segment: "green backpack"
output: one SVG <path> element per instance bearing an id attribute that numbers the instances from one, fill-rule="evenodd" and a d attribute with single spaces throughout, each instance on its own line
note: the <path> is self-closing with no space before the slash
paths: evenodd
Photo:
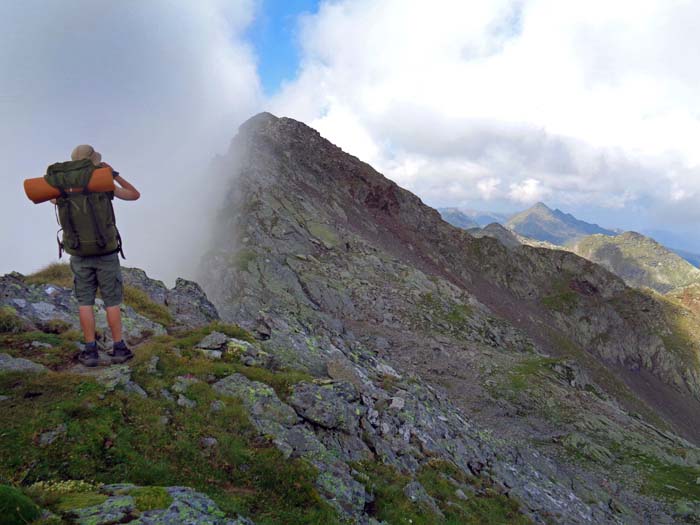
<path id="1" fill-rule="evenodd" d="M 119 252 L 124 259 L 121 238 L 117 229 L 115 217 L 112 205 L 113 192 L 91 192 L 86 188 L 96 167 L 89 159 L 57 163 L 50 165 L 44 177 L 47 183 L 61 191 L 61 196 L 56 199 L 57 219 L 63 233 L 61 241 L 57 236 L 60 259 L 64 250 L 71 255 L 86 256 L 104 255 Z"/>

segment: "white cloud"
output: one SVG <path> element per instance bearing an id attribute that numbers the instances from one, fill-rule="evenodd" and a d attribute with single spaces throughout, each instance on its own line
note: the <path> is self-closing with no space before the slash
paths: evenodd
<path id="1" fill-rule="evenodd" d="M 470 1 L 366 0 L 324 2 L 317 14 L 304 18 L 300 35 L 304 55 L 298 79 L 286 85 L 273 104 L 273 110 L 318 125 L 324 135 L 352 153 L 354 147 L 379 169 L 436 206 L 490 199 L 502 207 L 517 207 L 542 197 L 575 210 L 608 208 L 623 222 L 634 225 L 647 220 L 691 223 L 693 214 L 666 216 L 658 213 L 674 195 L 692 198 L 699 209 L 698 194 L 685 189 L 694 184 L 699 158 L 700 115 L 691 109 L 700 107 L 700 71 L 695 66 L 694 50 L 700 47 L 700 4 L 686 1 L 645 0 L 563 2 L 556 0 Z M 671 187 L 669 172 L 677 172 L 675 193 L 658 189 Z"/>
<path id="2" fill-rule="evenodd" d="M 67 160 L 75 144 L 91 143 L 142 192 L 142 199 L 135 203 L 115 202 L 117 220 L 125 240 L 126 264 L 145 267 L 161 278 L 172 279 L 178 274 L 192 275 L 190 264 L 197 263 L 206 238 L 206 211 L 216 205 L 213 178 L 207 179 L 207 169 L 215 154 L 225 149 L 240 122 L 256 111 L 262 102 L 254 55 L 243 34 L 253 17 L 257 4 L 252 0 L 229 2 L 223 0 L 123 2 L 97 2 L 93 0 L 64 0 L 60 2 L 25 0 L 0 3 L 0 153 L 3 162 L 0 234 L 7 249 L 0 261 L 0 271 L 30 271 L 56 258 L 55 221 L 51 205 L 33 206 L 22 193 L 21 182 L 24 177 L 41 176 L 49 163 Z"/>

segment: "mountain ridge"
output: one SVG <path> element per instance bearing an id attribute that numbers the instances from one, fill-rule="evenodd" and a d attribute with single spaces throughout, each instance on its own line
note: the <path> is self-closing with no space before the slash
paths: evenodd
<path id="1" fill-rule="evenodd" d="M 695 429 L 687 423 L 698 410 L 698 383 L 695 343 L 667 336 L 677 332 L 671 307 L 651 296 L 628 288 L 620 279 L 603 268 L 570 253 L 523 246 L 507 249 L 495 239 L 474 237 L 446 223 L 437 212 L 360 160 L 343 152 L 306 125 L 291 119 L 265 117 L 252 126 L 244 126 L 218 169 L 234 181 L 218 224 L 226 226 L 215 233 L 218 244 L 204 259 L 202 280 L 217 304 L 223 305 L 222 315 L 268 337 L 268 345 L 294 365 L 321 372 L 329 345 L 347 355 L 379 355 L 395 367 L 445 389 L 458 405 L 477 417 L 473 399 L 489 395 L 511 404 L 484 382 L 490 374 L 501 377 L 493 367 L 485 374 L 476 373 L 485 354 L 492 360 L 510 360 L 531 348 L 542 358 L 571 362 L 631 412 L 640 413 L 651 425 L 669 425 L 693 440 Z M 485 419 L 514 439 L 519 430 L 488 409 Z M 298 336 L 279 336 L 280 326 L 293 327 Z M 506 352 L 497 358 L 488 348 L 501 348 Z"/>

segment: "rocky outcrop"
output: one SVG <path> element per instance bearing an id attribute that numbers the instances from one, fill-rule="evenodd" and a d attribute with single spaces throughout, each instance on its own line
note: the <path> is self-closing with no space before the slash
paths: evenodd
<path id="1" fill-rule="evenodd" d="M 125 284 L 133 286 L 143 291 L 156 303 L 165 306 L 178 324 L 188 327 L 202 326 L 220 319 L 216 308 L 208 299 L 199 285 L 193 281 L 177 278 L 175 285 L 172 289 L 168 289 L 162 281 L 149 278 L 143 270 L 136 268 L 122 268 L 122 273 Z"/>
<path id="2" fill-rule="evenodd" d="M 18 317 L 26 322 L 28 327 L 40 330 L 46 330 L 50 331 L 69 328 L 79 330 L 78 306 L 71 289 L 51 284 L 27 284 L 21 274 L 11 273 L 0 277 L 0 306 L 11 307 Z M 122 309 L 122 318 L 126 333 L 127 341 L 138 342 L 152 335 L 166 333 L 163 326 L 138 313 L 130 306 L 124 305 Z M 96 316 L 97 329 L 107 335 L 109 331 L 103 308 L 98 308 Z M 101 299 L 95 299 L 98 306 L 102 304 Z"/>
<path id="3" fill-rule="evenodd" d="M 261 347 L 279 363 L 333 379 L 333 383 L 301 384 L 284 403 L 293 408 L 299 418 L 294 424 L 275 422 L 276 442 L 287 454 L 302 454 L 284 437 L 288 431 L 306 428 L 327 448 L 331 434 L 350 458 L 367 448 L 379 459 L 411 473 L 432 453 L 470 472 L 489 472 L 489 478 L 528 505 L 536 521 L 547 515 L 562 523 L 630 521 L 623 507 L 663 521 L 669 514 L 637 492 L 615 491 L 614 500 L 603 500 L 607 474 L 597 466 L 613 445 L 591 430 L 577 430 L 571 414 L 588 415 L 617 410 L 609 425 L 648 437 L 654 434 L 634 424 L 635 418 L 700 439 L 689 423 L 700 409 L 700 378 L 697 365 L 670 346 L 676 329 L 667 319 L 665 307 L 653 297 L 628 288 L 623 281 L 600 266 L 567 252 L 512 244 L 508 248 L 491 237 L 476 238 L 444 222 L 436 212 L 361 161 L 341 151 L 303 123 L 262 113 L 242 126 L 227 156 L 217 160 L 216 176 L 232 179 L 230 194 L 217 222 L 216 245 L 203 258 L 201 281 L 224 317 L 250 329 L 262 340 Z M 591 467 L 572 466 L 565 458 L 580 448 L 594 458 Z M 360 493 L 351 490 L 341 506 L 346 512 L 357 513 Z M 342 444 L 356 432 L 350 413 L 355 413 L 363 446 Z M 433 394 L 417 393 L 407 386 L 406 378 L 435 389 Z M 426 411 L 435 434 L 413 424 Z M 483 439 L 486 429 L 497 429 L 504 441 Z M 399 393 L 381 387 L 398 381 L 403 385 Z M 299 450 L 320 450 L 306 440 Z M 612 460 L 617 466 L 624 456 L 617 453 Z M 676 436 L 682 448 L 693 447 Z M 551 480 L 547 488 L 535 480 Z M 595 500 L 602 505 L 578 504 Z M 447 395 L 454 405 L 444 404 Z"/>

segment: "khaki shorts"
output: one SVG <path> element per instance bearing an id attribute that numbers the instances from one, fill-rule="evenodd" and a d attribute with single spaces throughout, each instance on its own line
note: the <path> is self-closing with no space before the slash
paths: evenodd
<path id="1" fill-rule="evenodd" d="M 74 292 L 79 306 L 92 306 L 95 302 L 96 293 L 99 287 L 105 307 L 121 305 L 123 297 L 123 288 L 121 271 L 118 253 L 98 256 L 81 256 L 71 255 L 70 264 L 74 277 Z"/>

